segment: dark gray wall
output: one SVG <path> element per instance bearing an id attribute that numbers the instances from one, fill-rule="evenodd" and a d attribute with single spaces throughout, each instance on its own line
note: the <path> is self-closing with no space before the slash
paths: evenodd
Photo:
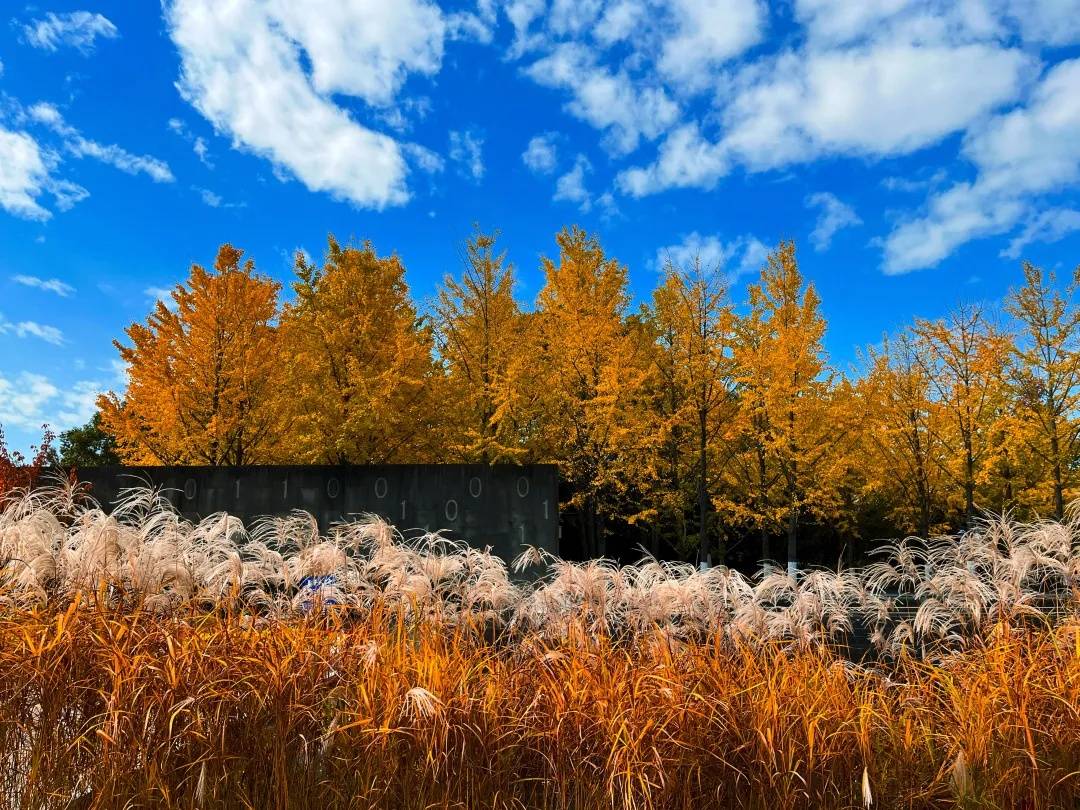
<path id="1" fill-rule="evenodd" d="M 467 541 L 478 548 L 488 546 L 505 559 L 512 559 L 525 543 L 558 553 L 559 528 L 557 468 L 553 465 L 377 465 L 363 466 L 156 467 L 104 467 L 79 469 L 79 479 L 91 485 L 91 495 L 108 509 L 124 489 L 148 484 L 166 489 L 169 500 L 189 519 L 197 520 L 223 510 L 249 523 L 262 515 L 281 515 L 298 508 L 314 513 L 324 531 L 333 522 L 367 512 L 379 514 L 408 536 L 420 531 L 445 529 L 448 537 Z"/>

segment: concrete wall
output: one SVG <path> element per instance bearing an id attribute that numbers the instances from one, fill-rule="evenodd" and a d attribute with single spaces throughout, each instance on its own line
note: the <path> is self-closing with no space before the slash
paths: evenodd
<path id="1" fill-rule="evenodd" d="M 91 495 L 108 509 L 125 488 L 150 484 L 165 488 L 169 500 L 189 519 L 196 520 L 224 510 L 250 523 L 259 516 L 284 514 L 296 508 L 314 513 L 323 531 L 333 522 L 367 512 L 381 515 L 408 536 L 420 531 L 445 529 L 448 537 L 464 540 L 477 547 L 489 546 L 504 559 L 512 559 L 524 543 L 559 552 L 558 476 L 555 465 L 377 465 L 365 466 L 154 467 L 104 467 L 79 469 L 79 478 L 91 485 Z"/>

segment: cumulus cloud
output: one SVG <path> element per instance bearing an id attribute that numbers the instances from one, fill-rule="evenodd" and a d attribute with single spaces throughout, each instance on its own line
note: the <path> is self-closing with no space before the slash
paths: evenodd
<path id="1" fill-rule="evenodd" d="M 27 112 L 30 119 L 46 126 L 62 137 L 65 150 L 72 155 L 79 158 L 90 158 L 112 166 L 128 174 L 145 174 L 155 182 L 162 183 L 173 182 L 175 178 L 165 162 L 154 157 L 134 154 L 115 144 L 103 144 L 85 137 L 74 127 L 67 123 L 57 107 L 51 104 L 42 102 L 32 105 Z"/>
<path id="2" fill-rule="evenodd" d="M 630 168 L 619 173 L 616 183 L 623 192 L 639 198 L 664 189 L 694 187 L 710 190 L 730 170 L 731 164 L 723 146 L 712 143 L 703 138 L 696 123 L 692 122 L 673 130 L 661 145 L 657 159 L 650 166 Z"/>
<path id="3" fill-rule="evenodd" d="M 1032 65 L 1029 57 L 1019 50 L 979 44 L 957 46 L 890 43 L 845 50 L 782 56 L 767 76 L 759 79 L 752 71 L 742 77 L 743 84 L 725 114 L 727 129 L 724 144 L 751 168 L 771 168 L 831 154 L 884 156 L 909 153 L 962 129 L 986 113 L 1016 98 Z"/>
<path id="4" fill-rule="evenodd" d="M 530 139 L 525 150 L 522 155 L 522 161 L 531 171 L 537 174 L 551 174 L 557 166 L 557 157 L 556 132 L 546 132 L 535 136 Z"/>
<path id="5" fill-rule="evenodd" d="M 12 281 L 21 285 L 46 291 L 51 292 L 62 297 L 68 297 L 76 292 L 74 287 L 56 278 L 48 279 L 43 279 L 35 276 L 19 274 L 12 277 Z"/>
<path id="6" fill-rule="evenodd" d="M 584 155 L 578 153 L 574 163 L 573 168 L 558 178 L 556 182 L 556 188 L 553 201 L 565 201 L 577 204 L 581 212 L 588 212 L 592 206 L 592 198 L 585 184 L 585 176 L 593 171 L 591 164 Z"/>
<path id="7" fill-rule="evenodd" d="M 449 136 L 449 158 L 460 166 L 463 172 L 475 182 L 479 182 L 483 177 L 485 170 L 482 153 L 483 143 L 483 138 L 471 131 L 450 131 Z"/>
<path id="8" fill-rule="evenodd" d="M 391 106 L 408 75 L 433 75 L 441 65 L 448 24 L 439 8 L 428 0 L 403 0 L 391 4 L 373 0 L 313 0 L 302 5 L 288 0 L 240 0 L 228 4 L 209 0 L 174 0 L 165 7 L 168 29 L 181 57 L 180 92 L 217 130 L 232 137 L 234 145 L 269 159 L 281 171 L 296 177 L 312 191 L 321 191 L 363 207 L 382 208 L 403 203 L 409 198 L 407 152 L 398 141 L 365 125 L 334 100 L 335 95 L 356 97 L 374 109 Z"/>
<path id="9" fill-rule="evenodd" d="M 547 55 L 539 59 L 526 68 L 525 73 L 539 84 L 568 91 L 572 98 L 565 106 L 569 113 L 606 133 L 605 143 L 614 154 L 626 154 L 635 150 L 642 138 L 654 140 L 679 118 L 679 107 L 662 87 L 634 81 L 626 70 L 612 70 L 598 63 L 594 50 L 581 43 L 560 43 Z"/>
<path id="10" fill-rule="evenodd" d="M 47 13 L 43 19 L 35 19 L 22 26 L 25 41 L 33 47 L 52 52 L 56 51 L 61 47 L 71 47 L 86 55 L 92 52 L 97 38 L 112 39 L 120 36 L 116 26 L 102 14 L 85 11 L 75 11 L 68 13 Z"/>
<path id="11" fill-rule="evenodd" d="M 828 192 L 820 192 L 809 195 L 805 201 L 807 206 L 818 210 L 818 217 L 810 238 L 815 250 L 821 252 L 827 250 L 831 243 L 833 236 L 842 229 L 862 224 L 862 220 L 851 206 L 841 201 L 834 195 Z"/>
<path id="12" fill-rule="evenodd" d="M 766 3 L 756 0 L 675 0 L 667 5 L 672 33 L 662 39 L 657 65 L 660 73 L 671 83 L 693 90 L 700 90 L 707 85 L 710 72 L 758 42 L 764 32 L 767 15 Z"/>
<path id="13" fill-rule="evenodd" d="M 973 181 L 958 183 L 930 197 L 922 214 L 899 224 L 885 240 L 884 270 L 888 273 L 902 273 L 933 266 L 971 239 L 1004 233 L 1035 214 L 1033 207 L 1040 196 L 1080 183 L 1080 58 L 1059 63 L 1046 73 L 1027 104 L 992 118 L 967 134 L 962 152 L 975 166 L 978 174 Z"/>
<path id="14" fill-rule="evenodd" d="M 680 242 L 660 248 L 656 256 L 656 268 L 665 268 L 669 262 L 676 267 L 685 268 L 690 266 L 696 261 L 700 261 L 703 268 L 710 270 L 717 269 L 726 273 L 731 282 L 740 276 L 758 271 L 765 264 L 769 251 L 768 246 L 754 235 L 742 235 L 726 242 L 718 234 L 702 235 L 694 230 L 683 237 Z"/>
<path id="15" fill-rule="evenodd" d="M 911 153 L 966 127 L 1019 95 L 1032 67 L 1032 59 L 1021 50 L 988 45 L 936 46 L 912 44 L 886 44 L 819 52 L 786 52 L 769 62 L 747 65 L 735 78 L 732 96 L 722 112 L 722 133 L 712 141 L 703 137 L 696 122 L 680 126 L 667 135 L 653 164 L 623 171 L 619 185 L 637 196 L 676 187 L 712 188 L 735 164 L 753 171 L 774 169 L 836 155 L 881 157 Z"/>

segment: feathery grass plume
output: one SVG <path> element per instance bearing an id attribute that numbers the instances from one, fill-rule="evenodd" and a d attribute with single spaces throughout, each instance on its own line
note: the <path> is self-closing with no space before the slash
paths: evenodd
<path id="1" fill-rule="evenodd" d="M 864 569 L 761 572 L 757 577 L 647 558 L 629 566 L 602 559 L 575 564 L 534 549 L 518 561 L 541 571 L 536 580 L 516 581 L 504 560 L 436 533 L 408 540 L 384 520 L 365 515 L 322 531 L 307 512 L 263 519 L 247 527 L 225 513 L 187 522 L 159 490 L 131 488 L 109 515 L 75 486 L 57 485 L 8 497 L 0 511 L 0 797 L 11 806 L 62 807 L 74 796 L 95 807 L 470 807 L 646 810 L 711 806 L 756 808 L 922 807 L 940 804 L 944 790 L 976 806 L 1076 807 L 1080 798 L 1080 525 L 1075 508 L 1061 524 L 987 519 L 960 536 L 896 541 Z M 842 642 L 861 625 L 870 632 L 879 654 L 860 663 L 842 657 Z"/>
<path id="2" fill-rule="evenodd" d="M 193 524 L 178 515 L 163 491 L 141 486 L 126 490 L 110 516 L 73 484 L 60 480 L 51 486 L 9 495 L 0 514 L 0 597 L 6 605 L 43 605 L 103 591 L 114 601 L 135 601 L 169 614 L 192 602 L 282 617 L 328 608 L 363 612 L 384 604 L 405 615 L 424 615 L 450 625 L 481 620 L 509 634 L 538 633 L 555 640 L 583 627 L 595 633 L 642 635 L 658 629 L 671 638 L 699 637 L 719 630 L 724 637 L 751 643 L 778 641 L 805 647 L 846 639 L 861 624 L 886 655 L 914 647 L 952 649 L 963 647 L 1003 622 L 1017 626 L 1059 621 L 1076 613 L 1080 591 L 1080 514 L 1074 507 L 1065 522 L 1024 524 L 988 517 L 958 537 L 908 538 L 882 547 L 879 559 L 864 568 L 841 571 L 764 571 L 752 580 L 721 566 L 703 572 L 689 565 L 646 558 L 636 565 L 618 566 L 604 559 L 572 564 L 540 549 L 526 549 L 510 567 L 495 556 L 432 532 L 408 542 L 384 520 L 371 515 L 335 524 L 323 535 L 312 515 L 301 511 L 255 521 L 249 531 L 234 517 L 218 513 Z M 514 582 L 510 571 L 542 566 L 548 570 L 532 583 Z"/>

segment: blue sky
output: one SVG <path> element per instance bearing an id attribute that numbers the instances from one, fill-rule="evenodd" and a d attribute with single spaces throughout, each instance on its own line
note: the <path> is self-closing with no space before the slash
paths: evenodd
<path id="1" fill-rule="evenodd" d="M 111 342 L 129 322 L 144 319 L 156 294 L 185 277 L 190 262 L 208 263 L 226 239 L 248 251 L 261 270 L 287 283 L 297 248 L 320 257 L 327 235 L 373 240 L 378 250 L 402 255 L 415 296 L 428 300 L 444 273 L 458 271 L 459 247 L 474 222 L 500 231 L 520 278 L 518 297 L 530 306 L 540 286 L 539 257 L 554 252 L 554 232 L 574 222 L 600 234 L 607 249 L 629 267 L 635 296 L 646 298 L 657 281 L 658 257 L 701 256 L 726 267 L 740 301 L 767 248 L 781 238 L 797 239 L 804 273 L 818 286 L 829 321 L 827 349 L 842 369 L 855 362 L 856 350 L 917 317 L 937 317 L 960 301 L 998 302 L 1018 279 L 1020 257 L 1067 271 L 1080 257 L 1080 0 L 875 0 L 792 0 L 770 4 L 752 0 L 519 0 L 437 4 L 431 0 L 170 0 L 161 3 L 82 0 L 36 5 L 5 3 L 0 38 L 0 417 L 15 447 L 29 446 L 43 421 L 62 429 L 88 419 L 96 392 L 122 385 Z"/>

